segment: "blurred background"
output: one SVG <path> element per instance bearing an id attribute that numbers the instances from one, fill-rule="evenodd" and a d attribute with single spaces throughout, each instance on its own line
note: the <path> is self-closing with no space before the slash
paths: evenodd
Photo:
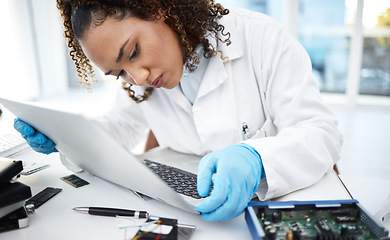
<path id="1" fill-rule="evenodd" d="M 219 0 L 226 7 L 240 7 L 262 12 L 271 16 L 286 26 L 290 31 L 302 44 L 310 55 L 313 65 L 313 71 L 324 95 L 341 104 L 389 105 L 390 81 L 390 0 L 331 0 L 325 1 L 315 0 Z M 66 94 L 70 91 L 80 89 L 74 65 L 68 56 L 68 51 L 63 39 L 63 31 L 60 18 L 54 0 L 1 0 L 0 5 L 0 24 L 2 36 L 0 40 L 3 51 L 0 67 L 1 73 L 0 94 L 35 100 Z M 98 85 L 111 84 L 103 76 L 99 76 L 101 81 Z"/>
<path id="2" fill-rule="evenodd" d="M 364 203 L 372 213 L 378 210 L 390 192 L 390 42 L 390 0 L 218 0 L 227 8 L 235 7 L 246 8 L 269 15 L 283 24 L 308 52 L 312 61 L 314 75 L 319 84 L 323 98 L 335 113 L 340 122 L 340 129 L 345 137 L 342 158 L 338 164 L 340 175 L 355 198 Z M 100 109 L 106 107 L 115 81 L 105 77 L 96 69 L 99 82 L 93 86 L 92 95 L 79 85 L 74 65 L 69 56 L 67 47 L 63 38 L 63 30 L 59 14 L 54 0 L 0 0 L 0 24 L 2 53 L 0 68 L 0 96 L 5 96 L 50 104 L 60 104 L 64 108 L 78 108 L 82 107 Z"/>

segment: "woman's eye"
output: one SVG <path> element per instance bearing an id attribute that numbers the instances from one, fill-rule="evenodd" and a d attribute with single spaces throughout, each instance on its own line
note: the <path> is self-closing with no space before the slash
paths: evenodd
<path id="1" fill-rule="evenodd" d="M 119 73 L 116 79 L 117 80 L 123 75 L 124 71 L 123 68 Z"/>
<path id="2" fill-rule="evenodd" d="M 137 56 L 138 56 L 139 52 L 139 50 L 138 43 L 137 43 L 133 52 L 129 59 L 131 60 Z"/>

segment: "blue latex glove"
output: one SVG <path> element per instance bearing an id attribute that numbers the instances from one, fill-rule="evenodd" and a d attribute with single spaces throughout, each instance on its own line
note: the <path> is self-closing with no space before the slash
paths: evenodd
<path id="1" fill-rule="evenodd" d="M 197 187 L 199 195 L 203 197 L 207 196 L 210 190 L 211 182 L 213 182 L 213 189 L 209 196 L 196 205 L 195 209 L 201 213 L 203 218 L 208 221 L 225 221 L 233 219 L 243 212 L 257 190 L 260 180 L 265 178 L 265 174 L 261 158 L 257 151 L 252 147 L 246 144 L 232 145 L 221 150 L 210 153 L 202 158 L 198 167 Z"/>
<path id="2" fill-rule="evenodd" d="M 55 144 L 52 141 L 29 125 L 18 118 L 17 117 L 14 121 L 14 128 L 18 131 L 31 147 L 31 148 L 37 152 L 43 153 L 45 154 L 49 154 L 53 152 L 57 152 L 59 151 L 55 148 Z"/>

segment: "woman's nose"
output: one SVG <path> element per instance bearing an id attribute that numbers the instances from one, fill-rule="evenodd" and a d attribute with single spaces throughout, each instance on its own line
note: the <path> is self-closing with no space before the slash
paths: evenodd
<path id="1" fill-rule="evenodd" d="M 125 80 L 126 81 L 139 86 L 148 86 L 149 84 L 147 81 L 149 75 L 149 71 L 147 68 L 139 67 L 133 67 L 125 69 L 126 73 Z"/>

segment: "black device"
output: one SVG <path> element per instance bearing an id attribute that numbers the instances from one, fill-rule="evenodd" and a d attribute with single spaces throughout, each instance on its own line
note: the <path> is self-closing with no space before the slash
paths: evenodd
<path id="1" fill-rule="evenodd" d="M 30 187 L 20 182 L 15 180 L 23 169 L 22 161 L 18 161 L 5 158 L 1 158 L 0 165 L 0 232 L 27 227 L 29 223 L 27 211 L 23 204 L 25 200 L 31 197 L 32 193 Z"/>
<path id="2" fill-rule="evenodd" d="M 23 166 L 22 161 L 16 161 L 9 159 L 5 158 L 1 158 L 0 165 L 0 184 L 9 182 L 23 170 Z"/>
<path id="3" fill-rule="evenodd" d="M 0 162 L 0 208 L 5 207 L 9 205 L 17 203 L 31 197 L 31 188 L 23 183 L 16 181 L 12 180 L 23 170 L 23 166 L 22 161 L 4 160 Z"/>
<path id="4" fill-rule="evenodd" d="M 27 200 L 25 205 L 33 204 L 35 209 L 39 208 L 42 205 L 61 191 L 63 189 L 58 188 L 48 187 L 38 193 L 28 200 Z"/>
<path id="5" fill-rule="evenodd" d="M 4 183 L 0 184 L 0 207 L 4 207 L 9 205 L 15 203 L 22 201 L 31 197 L 31 188 L 28 186 L 22 183 L 18 182 L 12 182 L 14 183 L 8 182 L 10 183 Z"/>
<path id="6" fill-rule="evenodd" d="M 27 227 L 29 224 L 28 215 L 26 210 L 23 206 L 18 209 L 0 218 L 0 232 L 3 232 L 22 228 Z"/>

